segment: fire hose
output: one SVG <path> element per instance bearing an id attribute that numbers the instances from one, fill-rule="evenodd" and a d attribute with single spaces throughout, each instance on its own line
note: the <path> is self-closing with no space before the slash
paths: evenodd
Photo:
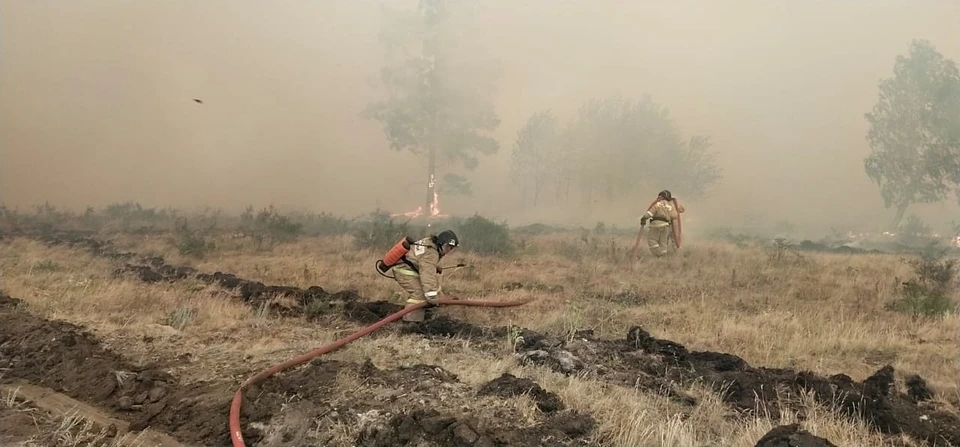
<path id="1" fill-rule="evenodd" d="M 344 338 L 317 348 L 304 354 L 268 368 L 249 378 L 242 384 L 235 394 L 231 404 L 229 416 L 229 426 L 232 443 L 234 447 L 247 447 L 243 440 L 240 422 L 240 410 L 244 391 L 251 386 L 260 382 L 273 375 L 292 367 L 300 365 L 322 355 L 333 351 L 349 343 L 377 330 L 383 326 L 400 318 L 404 315 L 415 310 L 425 307 L 429 303 L 423 303 L 407 307 L 391 315 Z M 489 307 L 512 307 L 522 305 L 531 301 L 530 299 L 504 302 L 498 301 L 463 300 L 442 298 L 437 300 L 437 305 L 455 305 Z"/>

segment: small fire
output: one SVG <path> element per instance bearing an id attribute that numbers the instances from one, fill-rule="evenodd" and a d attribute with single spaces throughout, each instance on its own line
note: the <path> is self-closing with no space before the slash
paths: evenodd
<path id="1" fill-rule="evenodd" d="M 428 218 L 434 218 L 447 217 L 447 215 L 441 214 L 439 208 L 439 196 L 435 188 L 433 191 L 433 199 L 430 205 L 430 213 Z M 402 216 L 412 218 L 416 218 L 423 215 L 423 206 L 418 206 L 415 210 L 402 213 L 391 214 L 391 217 L 398 217 Z M 432 189 L 435 185 L 435 181 L 432 175 L 429 184 Z"/>

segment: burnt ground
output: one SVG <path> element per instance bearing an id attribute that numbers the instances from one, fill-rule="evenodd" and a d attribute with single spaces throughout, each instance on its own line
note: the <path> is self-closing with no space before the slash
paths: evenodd
<path id="1" fill-rule="evenodd" d="M 676 384 L 704 383 L 720 394 L 727 405 L 743 413 L 762 412 L 778 417 L 784 397 L 798 397 L 802 391 L 812 391 L 820 402 L 827 405 L 835 404 L 844 415 L 861 417 L 881 433 L 892 435 L 905 434 L 915 439 L 938 445 L 948 442 L 960 446 L 960 420 L 955 409 L 940 409 L 930 401 L 933 391 L 920 376 L 911 375 L 902 383 L 897 380 L 893 366 L 884 366 L 862 382 L 857 382 L 845 374 L 823 376 L 807 371 L 754 367 L 735 355 L 715 352 L 691 351 L 679 343 L 655 338 L 640 327 L 631 327 L 623 339 L 607 340 L 595 338 L 590 331 L 580 332 L 570 341 L 526 331 L 520 332 L 515 353 L 521 363 L 541 365 L 563 374 L 574 374 L 661 394 L 681 403 L 696 405 L 696 399 L 684 393 Z M 417 325 L 406 325 L 401 332 L 436 337 L 468 337 L 486 340 L 490 347 L 501 345 L 510 328 L 483 328 L 439 316 Z"/>
<path id="2" fill-rule="evenodd" d="M 315 360 L 308 364 L 279 374 L 247 390 L 241 416 L 245 440 L 248 446 L 265 445 L 461 445 L 492 446 L 519 445 L 587 446 L 596 422 L 589 416 L 565 409 L 557 397 L 528 380 L 502 377 L 478 389 L 458 381 L 457 376 L 431 364 L 383 371 L 370 364 L 355 364 Z M 147 428 L 167 434 L 186 445 L 228 446 L 228 409 L 237 384 L 230 381 L 184 384 L 155 365 L 135 365 L 101 347 L 96 338 L 80 327 L 68 323 L 42 319 L 25 312 L 21 302 L 0 293 L 0 384 L 26 383 L 44 387 L 93 406 L 127 423 L 133 432 Z M 517 395 L 531 395 L 540 408 L 534 420 L 524 419 L 515 406 L 505 405 L 502 399 Z M 0 437 L 24 435 L 5 423 L 0 429 Z M 338 378 L 345 376 L 360 385 L 346 391 Z M 13 420 L 19 416 L 3 413 L 3 420 Z"/>
<path id="3" fill-rule="evenodd" d="M 85 233 L 73 232 L 60 233 L 49 232 L 32 236 L 50 245 L 66 245 L 85 248 L 93 255 L 126 262 L 113 273 L 120 275 L 132 275 L 147 283 L 166 282 L 194 279 L 232 291 L 236 291 L 236 297 L 256 309 L 265 308 L 276 315 L 287 317 L 305 316 L 311 319 L 319 318 L 326 315 L 337 314 L 360 323 L 371 324 L 402 309 L 401 305 L 385 301 L 363 301 L 357 291 L 352 290 L 329 292 L 317 285 L 304 289 L 292 286 L 270 285 L 238 277 L 232 274 L 223 272 L 203 273 L 190 266 L 167 264 L 163 258 L 158 256 L 142 256 L 135 253 L 117 251 L 108 243 L 96 239 Z"/>
<path id="4" fill-rule="evenodd" d="M 303 368 L 287 373 L 279 380 L 269 380 L 247 391 L 247 396 L 256 396 L 265 391 L 272 397 L 250 399 L 245 404 L 244 415 L 251 424 L 273 420 L 268 426 L 277 428 L 264 430 L 252 435 L 273 445 L 301 445 L 312 443 L 329 445 L 345 443 L 362 446 L 420 445 L 468 445 L 481 446 L 536 445 L 580 446 L 596 445 L 588 440 L 596 424 L 590 416 L 562 409 L 562 403 L 537 413 L 535 420 L 525 422 L 515 406 L 505 405 L 503 399 L 513 395 L 496 396 L 489 400 L 477 399 L 485 396 L 489 384 L 476 388 L 460 382 L 457 376 L 437 366 L 420 364 L 391 370 L 380 370 L 370 363 L 358 364 L 315 360 Z M 324 435 L 317 437 L 310 435 L 318 426 Z M 348 433 L 336 429 L 345 426 L 354 428 Z M 347 377 L 349 385 L 338 382 L 338 377 Z M 351 388 L 346 394 L 342 388 Z M 320 421 L 306 424 L 302 421 Z"/>
<path id="5" fill-rule="evenodd" d="M 800 428 L 799 424 L 792 424 L 775 427 L 765 434 L 757 443 L 755 447 L 838 447 L 830 441 L 824 438 L 816 436 L 807 431 Z"/>
<path id="6" fill-rule="evenodd" d="M 573 374 L 662 394 L 687 405 L 697 405 L 696 399 L 684 393 L 677 384 L 704 383 L 716 390 L 730 407 L 745 413 L 763 411 L 777 417 L 784 397 L 811 390 L 822 403 L 836 405 L 844 415 L 860 417 L 880 432 L 891 435 L 903 434 L 931 444 L 951 443 L 960 446 L 960 420 L 955 412 L 937 408 L 930 400 L 933 393 L 920 376 L 910 376 L 902 386 L 895 377 L 893 366 L 885 366 L 860 383 L 843 374 L 823 376 L 806 371 L 753 367 L 739 357 L 725 353 L 690 351 L 676 342 L 654 338 L 641 327 L 632 327 L 622 339 L 599 340 L 589 331 L 576 334 L 570 341 L 519 328 L 485 328 L 439 316 L 418 324 L 402 326 L 401 333 L 433 337 L 469 337 L 480 345 L 501 350 L 506 336 L 516 337 L 515 352 L 521 363 L 542 365 L 564 374 Z M 174 434 L 181 433 L 194 443 L 209 425 L 223 427 L 231 393 L 207 384 L 204 389 L 173 390 L 172 379 L 154 370 L 115 365 L 116 360 L 106 360 L 101 370 L 137 372 L 137 379 L 122 386 L 99 376 L 90 378 L 71 370 L 63 373 L 103 384 L 70 389 L 82 398 L 118 411 L 127 411 L 134 422 L 156 424 Z M 419 399 L 395 408 L 389 398 L 351 399 L 347 413 L 336 409 L 337 402 L 321 403 L 324 395 L 306 393 L 304 414 L 316 416 L 317 409 L 327 407 L 321 415 L 332 423 L 361 427 L 356 441 L 363 445 L 381 445 L 389 439 L 406 439 L 413 443 L 424 437 L 458 443 L 470 438 L 480 445 L 496 445 L 507 438 L 516 415 L 506 416 L 494 432 L 486 432 L 486 425 L 460 417 L 433 413 L 438 410 Z M 400 308 L 389 303 L 361 303 L 353 292 L 330 294 L 317 287 L 306 289 L 265 285 L 222 273 L 204 275 L 183 267 L 168 266 L 156 257 L 127 263 L 122 272 L 135 272 L 143 281 L 174 281 L 191 277 L 239 290 L 241 298 L 259 307 L 278 294 L 293 298 L 294 307 L 302 312 L 312 303 L 331 303 L 346 314 L 356 302 L 366 311 L 353 314 L 356 321 L 372 322 Z M 287 407 L 275 395 L 288 395 L 296 390 L 334 386 L 328 368 L 346 372 L 357 368 L 325 362 L 266 381 L 267 395 L 248 391 L 246 395 L 260 397 L 244 406 L 245 428 L 252 438 L 284 441 L 298 437 L 255 428 L 257 423 Z M 529 395 L 544 415 L 550 415 L 535 428 L 521 432 L 568 439 L 589 431 L 586 418 L 558 408 L 552 412 L 550 393 L 519 379 L 504 376 L 486 385 L 471 398 Z M 113 252 L 95 240 L 84 238 L 66 243 L 88 245 L 95 253 L 120 259 L 136 260 L 136 255 Z M 353 371 L 366 381 L 398 373 L 367 368 Z M 773 432 L 765 442 L 777 446 L 784 439 L 804 438 L 804 434 Z M 42 366 L 24 375 L 48 382 L 57 380 L 58 374 L 42 374 Z M 561 426 L 582 427 L 571 434 L 549 424 L 572 417 Z M 28 347 L 31 354 L 50 348 L 40 342 Z M 438 384 L 464 388 L 454 382 L 437 379 Z M 410 381 L 417 393 L 434 392 L 434 388 L 420 389 Z M 298 311 L 277 309 L 283 315 L 299 315 Z M 63 354 L 75 364 L 78 355 Z M 185 396 L 171 406 L 172 396 Z M 67 336 L 68 344 L 80 338 Z M 211 433 L 227 433 L 225 427 Z M 390 407 L 409 411 L 390 412 Z M 213 434 L 214 445 L 222 439 Z M 10 325 L 29 324 L 12 320 Z M 46 323 L 48 329 L 61 323 Z"/>

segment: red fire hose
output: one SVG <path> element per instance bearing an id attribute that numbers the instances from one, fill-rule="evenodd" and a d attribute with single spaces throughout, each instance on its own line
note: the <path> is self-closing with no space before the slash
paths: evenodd
<path id="1" fill-rule="evenodd" d="M 398 319 L 410 312 L 425 307 L 427 303 L 407 307 L 385 318 L 346 337 L 326 345 L 321 346 L 309 352 L 273 366 L 247 379 L 236 392 L 231 404 L 229 418 L 229 425 L 232 442 L 234 447 L 246 447 L 242 437 L 240 422 L 240 410 L 244 391 L 249 387 L 275 374 L 287 369 L 307 362 L 322 355 L 333 351 L 363 336 L 373 332 L 385 325 Z M 513 307 L 528 303 L 530 300 L 511 301 L 507 302 L 470 300 L 444 299 L 437 299 L 439 305 L 458 305 L 488 307 Z"/>

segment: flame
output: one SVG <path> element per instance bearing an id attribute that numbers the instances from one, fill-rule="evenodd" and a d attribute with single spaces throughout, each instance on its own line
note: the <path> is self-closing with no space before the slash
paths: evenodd
<path id="1" fill-rule="evenodd" d="M 439 207 L 439 195 L 435 189 L 433 191 L 433 199 L 430 205 L 430 209 L 428 218 L 433 219 L 435 218 L 448 217 L 447 215 L 441 214 Z M 423 215 L 423 206 L 418 206 L 415 210 L 401 213 L 397 213 L 391 214 L 391 217 L 398 217 L 402 216 L 412 218 L 416 218 Z M 428 184 L 432 189 L 435 185 L 435 180 L 433 175 Z"/>

